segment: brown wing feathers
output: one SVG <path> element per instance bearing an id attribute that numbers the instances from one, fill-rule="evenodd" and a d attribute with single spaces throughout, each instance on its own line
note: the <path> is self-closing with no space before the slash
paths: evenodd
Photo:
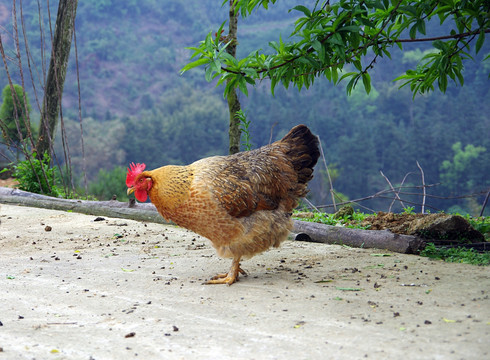
<path id="1" fill-rule="evenodd" d="M 285 210 L 290 211 L 296 206 L 299 197 L 304 197 L 307 192 L 306 183 L 312 178 L 313 168 L 317 161 L 319 156 L 318 140 L 305 125 L 298 125 L 291 130 L 282 140 L 258 149 L 221 158 L 219 169 L 213 177 L 213 192 L 220 203 L 232 217 L 250 216 L 255 211 L 277 209 L 282 201 Z"/>

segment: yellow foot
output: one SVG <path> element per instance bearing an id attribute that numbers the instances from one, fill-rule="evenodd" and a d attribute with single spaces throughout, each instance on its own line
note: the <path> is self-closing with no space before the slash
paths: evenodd
<path id="1" fill-rule="evenodd" d="M 239 273 L 244 274 L 242 275 L 247 276 L 246 272 L 240 268 L 239 261 L 233 261 L 232 266 L 229 273 L 225 273 L 219 274 L 213 277 L 204 284 L 224 284 L 231 285 L 239 280 Z"/>
<path id="2" fill-rule="evenodd" d="M 224 284 L 231 285 L 237 281 L 239 280 L 237 275 L 236 277 L 230 276 L 227 274 L 218 274 L 206 282 L 205 284 Z"/>

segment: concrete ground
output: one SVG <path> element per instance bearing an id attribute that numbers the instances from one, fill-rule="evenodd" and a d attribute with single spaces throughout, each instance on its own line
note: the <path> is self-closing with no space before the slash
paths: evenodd
<path id="1" fill-rule="evenodd" d="M 410 255 L 321 244 L 287 241 L 278 249 L 274 249 L 243 262 L 241 267 L 250 274 L 231 286 L 201 284 L 208 278 L 229 268 L 231 260 L 218 258 L 207 240 L 179 227 L 108 218 L 96 222 L 96 216 L 0 204 L 0 359 L 347 359 L 490 359 L 490 268 L 446 263 Z"/>

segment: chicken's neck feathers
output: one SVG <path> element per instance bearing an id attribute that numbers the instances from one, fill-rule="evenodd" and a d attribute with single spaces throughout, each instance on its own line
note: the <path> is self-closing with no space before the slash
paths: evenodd
<path id="1" fill-rule="evenodd" d="M 152 202 L 159 210 L 167 213 L 167 217 L 189 197 L 189 189 L 194 175 L 190 166 L 181 166 L 169 165 L 145 172 L 149 178 L 151 177 L 153 184 L 149 192 L 149 195 Z"/>

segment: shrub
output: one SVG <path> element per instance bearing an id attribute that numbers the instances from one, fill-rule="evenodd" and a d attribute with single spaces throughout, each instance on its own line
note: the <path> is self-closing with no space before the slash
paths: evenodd
<path id="1" fill-rule="evenodd" d="M 60 173 L 58 167 L 50 167 L 50 157 L 46 152 L 41 161 L 36 156 L 35 152 L 28 160 L 20 161 L 16 164 L 12 165 L 13 170 L 12 175 L 19 183 L 18 188 L 21 190 L 58 197 L 64 195 L 64 189 L 58 185 L 60 182 Z"/>

